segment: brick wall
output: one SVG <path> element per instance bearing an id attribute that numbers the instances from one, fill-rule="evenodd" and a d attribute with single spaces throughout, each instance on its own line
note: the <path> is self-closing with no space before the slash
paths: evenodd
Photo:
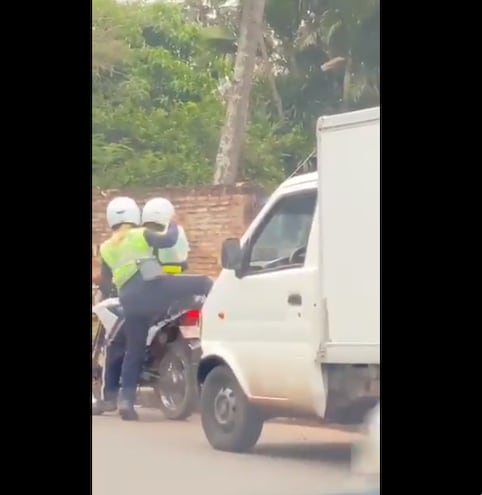
<path id="1" fill-rule="evenodd" d="M 126 195 L 135 198 L 141 206 L 149 199 L 158 196 L 166 197 L 174 204 L 179 222 L 183 225 L 191 245 L 190 262 L 190 272 L 201 273 L 216 277 L 220 269 L 219 262 L 220 248 L 223 240 L 228 237 L 238 237 L 242 235 L 259 208 L 261 202 L 265 195 L 261 189 L 255 186 L 246 184 L 241 184 L 234 186 L 208 186 L 192 188 L 163 188 L 139 190 L 117 190 L 101 191 L 93 188 L 92 195 L 92 234 L 93 252 L 97 255 L 98 245 L 110 235 L 105 216 L 106 206 L 113 197 L 120 195 Z"/>

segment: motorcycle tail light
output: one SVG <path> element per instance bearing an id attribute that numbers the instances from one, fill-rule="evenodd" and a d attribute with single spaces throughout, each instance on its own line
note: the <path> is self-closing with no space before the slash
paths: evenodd
<path id="1" fill-rule="evenodd" d="M 200 316 L 201 312 L 200 309 L 190 309 L 189 311 L 184 314 L 181 318 L 180 323 L 181 326 L 199 326 L 200 320 Z"/>
<path id="2" fill-rule="evenodd" d="M 185 339 L 200 339 L 200 310 L 196 309 L 191 309 L 182 316 L 180 320 L 179 330 Z"/>

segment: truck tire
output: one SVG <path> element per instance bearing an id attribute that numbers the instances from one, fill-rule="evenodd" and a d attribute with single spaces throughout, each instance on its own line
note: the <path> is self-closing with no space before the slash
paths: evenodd
<path id="1" fill-rule="evenodd" d="M 200 405 L 202 426 L 207 439 L 214 449 L 231 452 L 246 452 L 253 448 L 261 435 L 264 420 L 251 405 L 231 370 L 225 366 L 218 366 L 209 373 L 202 387 Z"/>

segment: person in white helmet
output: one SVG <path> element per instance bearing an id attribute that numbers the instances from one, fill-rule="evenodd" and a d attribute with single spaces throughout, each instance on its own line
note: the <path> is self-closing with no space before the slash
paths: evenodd
<path id="1" fill-rule="evenodd" d="M 147 279 L 142 270 L 138 270 L 134 273 L 134 268 L 128 272 L 130 278 L 124 283 L 125 277 L 121 275 L 116 283 L 116 273 L 114 273 L 114 283 L 118 288 L 119 298 L 124 311 L 125 325 L 130 324 L 125 332 L 127 339 L 127 349 L 122 367 L 122 386 L 120 392 L 119 411 L 123 419 L 138 419 L 134 407 L 136 385 L 141 372 L 144 356 L 145 344 L 149 327 L 153 320 L 165 313 L 173 303 L 181 303 L 195 295 L 206 296 L 212 287 L 212 281 L 209 277 L 200 275 L 181 275 L 183 262 L 186 262 L 189 248 L 183 229 L 172 220 L 174 209 L 171 203 L 156 197 L 145 205 L 142 215 L 143 229 L 134 229 L 135 241 L 145 251 L 136 253 L 138 258 L 147 257 L 147 250 L 151 249 L 150 255 L 157 260 L 160 274 Z M 170 268 L 179 268 L 171 271 Z M 142 236 L 137 232 L 142 232 Z"/>
<path id="2" fill-rule="evenodd" d="M 188 239 L 182 226 L 178 225 L 179 235 L 176 243 L 173 247 L 158 250 L 154 249 L 154 253 L 161 263 L 164 271 L 171 274 L 179 274 L 188 268 L 187 260 L 190 249 Z M 147 201 L 142 211 L 142 225 L 149 229 L 160 232 L 165 232 L 169 226 L 175 215 L 175 209 L 172 203 L 166 198 L 158 197 Z"/>
<path id="3" fill-rule="evenodd" d="M 124 350 L 122 347 L 122 342 L 120 338 L 107 346 L 104 366 L 103 371 L 103 385 L 102 396 L 103 400 L 97 401 L 92 405 L 92 414 L 97 415 L 106 412 L 111 412 L 117 410 L 117 398 L 120 386 L 120 379 Z M 119 237 L 121 232 L 125 232 L 129 229 L 140 225 L 141 213 L 140 209 L 135 200 L 127 197 L 117 197 L 110 202 L 107 208 L 107 222 L 112 231 L 111 239 Z M 108 264 L 101 257 L 100 264 L 100 271 L 94 275 L 94 279 L 99 286 L 102 300 L 106 299 L 112 296 L 115 291 L 112 281 L 112 272 Z"/>
<path id="4" fill-rule="evenodd" d="M 118 349 L 111 348 L 107 353 L 105 366 L 103 398 L 93 409 L 93 415 L 114 410 L 118 407 L 121 418 L 128 420 L 138 419 L 134 408 L 135 396 L 143 359 L 149 323 L 143 315 L 128 308 L 136 308 L 137 296 L 132 299 L 132 295 L 142 287 L 140 272 L 142 268 L 142 262 L 153 258 L 153 250 L 171 248 L 177 243 L 179 231 L 175 223 L 171 222 L 168 228 L 162 233 L 139 227 L 141 219 L 141 213 L 136 201 L 127 197 L 118 197 L 111 201 L 107 208 L 107 221 L 112 230 L 112 236 L 100 246 L 101 263 L 100 286 L 104 297 L 108 297 L 113 282 L 119 295 L 120 301 L 124 308 L 125 320 L 123 327 L 123 341 L 112 343 L 113 347 L 123 347 Z M 119 381 L 123 385 L 119 391 Z"/>

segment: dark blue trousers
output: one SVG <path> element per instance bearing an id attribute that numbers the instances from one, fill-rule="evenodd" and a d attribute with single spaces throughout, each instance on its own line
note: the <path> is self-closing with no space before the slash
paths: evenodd
<path id="1" fill-rule="evenodd" d="M 113 342 L 107 346 L 103 374 L 103 399 L 107 401 L 111 401 L 115 402 L 117 399 L 120 387 L 121 372 L 124 355 L 124 341 L 119 339 L 119 340 Z"/>
<path id="2" fill-rule="evenodd" d="M 213 283 L 207 276 L 168 276 L 148 282 L 143 281 L 140 274 L 136 274 L 119 292 L 119 298 L 124 310 L 125 320 L 123 331 L 125 338 L 125 351 L 121 374 L 121 399 L 127 400 L 131 402 L 135 402 L 136 390 L 145 357 L 145 348 L 149 325 L 154 323 L 154 318 L 164 313 L 170 306 L 175 301 L 191 295 L 204 295 L 208 293 Z"/>
<path id="3" fill-rule="evenodd" d="M 148 323 L 146 319 L 142 317 L 135 316 L 133 317 L 127 317 L 115 339 L 107 346 L 103 379 L 104 384 L 103 391 L 103 400 L 116 401 L 118 397 L 119 391 L 121 388 L 121 398 L 133 402 L 135 401 L 137 386 L 143 363 L 145 354 L 145 350 L 148 328 Z"/>
<path id="4" fill-rule="evenodd" d="M 121 385 L 120 398 L 133 403 L 135 402 L 137 386 L 139 381 L 145 356 L 146 342 L 149 326 L 149 321 L 146 317 L 134 316 L 127 316 L 123 327 L 123 331 L 125 336 L 125 351 L 123 361 L 121 367 Z"/>

